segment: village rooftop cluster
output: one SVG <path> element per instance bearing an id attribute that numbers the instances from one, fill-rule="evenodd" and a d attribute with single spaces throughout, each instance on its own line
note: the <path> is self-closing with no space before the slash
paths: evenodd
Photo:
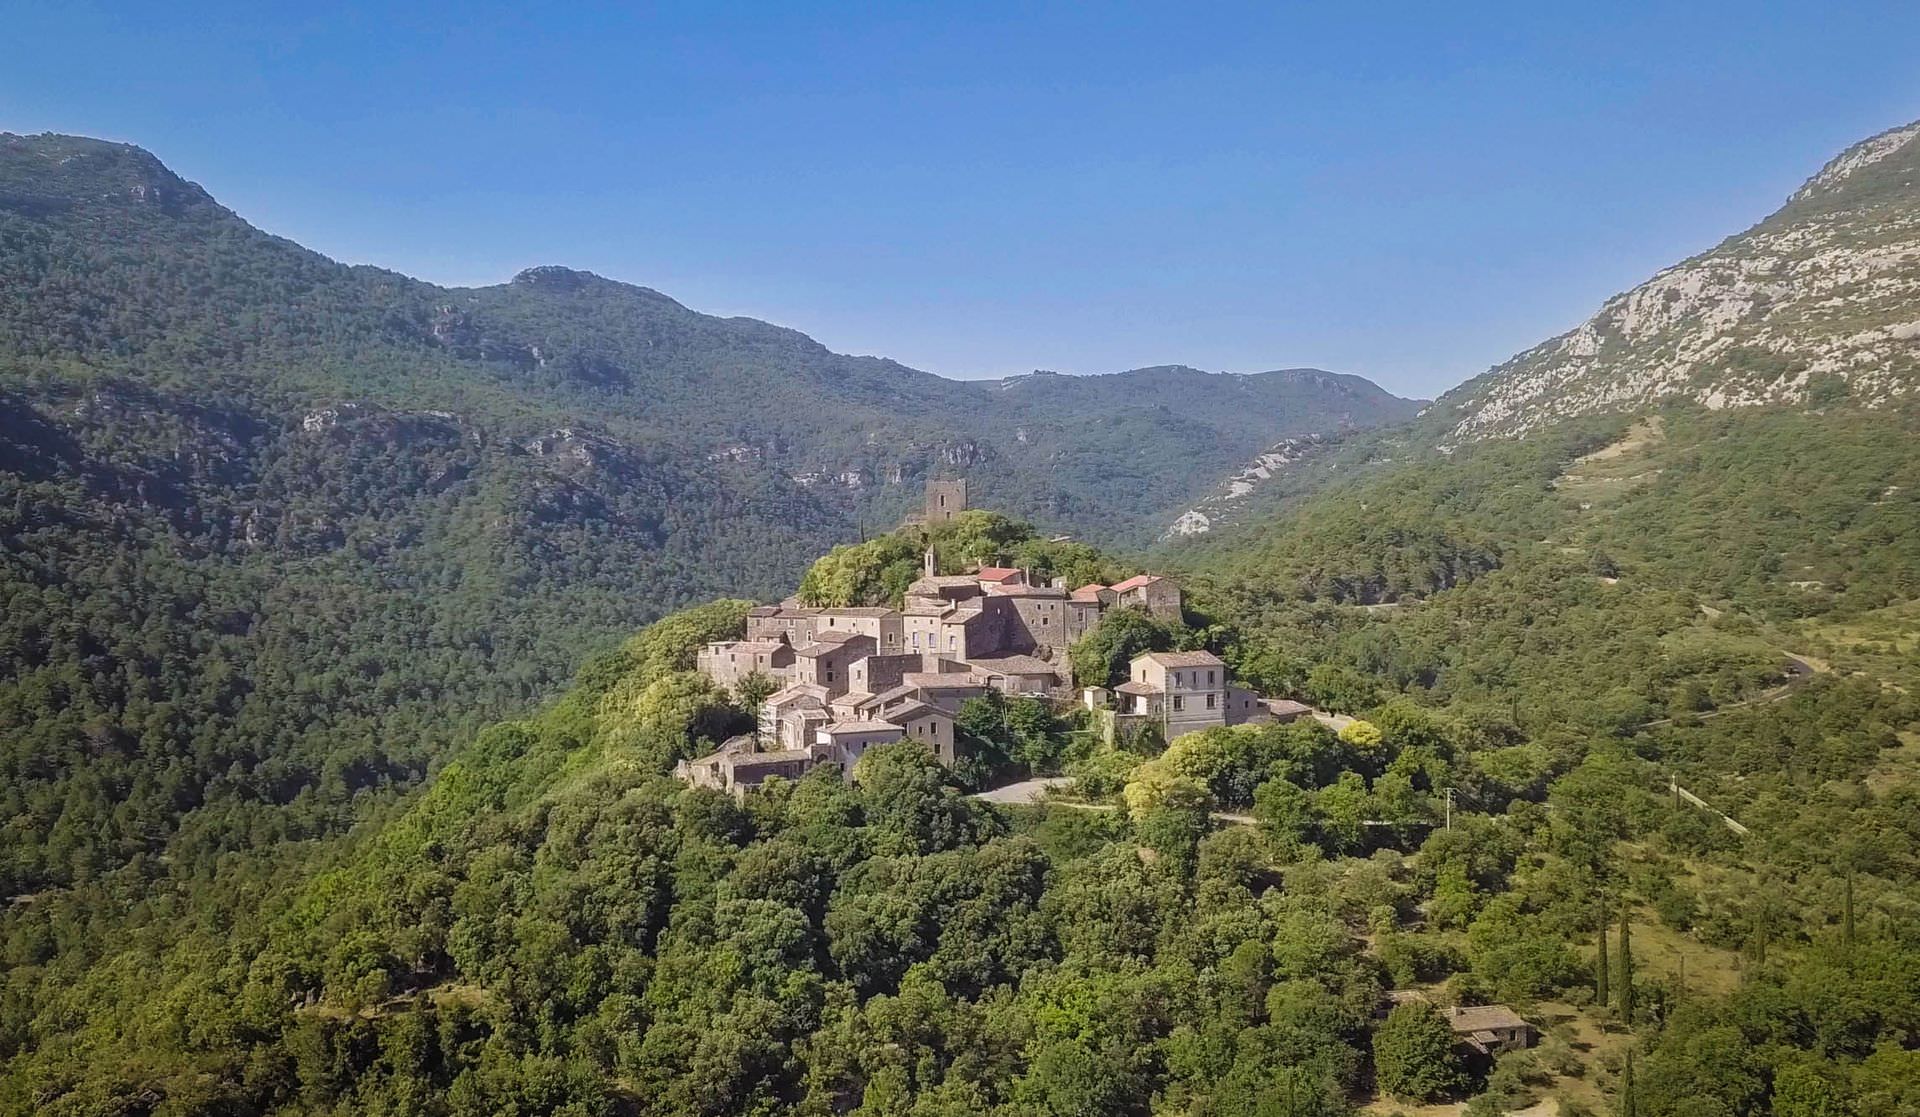
<path id="1" fill-rule="evenodd" d="M 964 701 L 995 691 L 1069 704 L 1076 699 L 1065 655 L 1070 644 L 1091 632 L 1110 609 L 1133 608 L 1174 623 L 1182 619 L 1182 590 L 1171 578 L 1150 574 L 1069 589 L 1062 578 L 1040 586 L 1021 568 L 984 566 L 962 575 L 941 575 L 932 545 L 928 545 L 921 576 L 908 587 L 900 607 L 809 607 L 794 599 L 749 611 L 743 639 L 706 644 L 697 654 L 697 669 L 714 683 L 731 689 L 758 673 L 781 685 L 758 710 L 758 730 L 727 740 L 716 752 L 680 763 L 678 775 L 697 785 L 739 792 L 775 776 L 792 779 L 823 763 L 837 763 L 847 772 L 869 746 L 907 739 L 922 742 L 946 765 L 955 761 L 955 716 Z M 1092 708 L 1111 711 L 1117 725 L 1157 723 L 1166 738 L 1211 727 L 1293 718 L 1307 711 L 1297 703 L 1268 701 L 1231 682 L 1224 661 L 1208 651 L 1148 652 L 1132 660 L 1127 681 L 1112 690 L 1087 687 L 1077 698 Z M 949 519 L 964 503 L 964 490 L 929 488 L 927 519 Z"/>

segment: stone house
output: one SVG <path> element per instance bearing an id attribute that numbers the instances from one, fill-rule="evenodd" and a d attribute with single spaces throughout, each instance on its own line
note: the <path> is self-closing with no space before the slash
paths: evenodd
<path id="1" fill-rule="evenodd" d="M 850 777 L 853 766 L 868 747 L 900 740 L 906 736 L 906 730 L 900 725 L 889 721 L 867 720 L 836 721 L 815 730 L 815 762 L 838 762 Z"/>
<path id="2" fill-rule="evenodd" d="M 707 643 L 696 654 L 696 668 L 719 686 L 733 687 L 750 675 L 758 672 L 776 680 L 790 676 L 795 659 L 794 648 L 784 640 L 750 639 L 740 641 Z"/>
<path id="3" fill-rule="evenodd" d="M 844 607 L 817 610 L 812 636 L 817 640 L 827 635 L 844 632 L 868 636 L 874 640 L 877 654 L 898 654 L 903 648 L 903 619 L 901 613 L 890 608 L 878 607 Z"/>
<path id="4" fill-rule="evenodd" d="M 737 737 L 729 740 L 713 753 L 695 759 L 683 760 L 676 766 L 676 775 L 695 786 L 712 788 L 738 795 L 772 777 L 797 779 L 813 766 L 813 755 L 810 749 L 790 749 L 770 751 L 756 751 L 751 737 Z"/>
<path id="5" fill-rule="evenodd" d="M 1176 621 L 1182 618 L 1182 596 L 1178 585 L 1170 579 L 1158 575 L 1142 574 L 1124 580 L 1111 587 L 1117 606 L 1141 608 L 1160 618 Z"/>
<path id="6" fill-rule="evenodd" d="M 886 720 L 901 727 L 906 739 L 924 743 L 942 764 L 951 765 L 956 760 L 956 753 L 953 715 L 940 707 L 917 701 L 896 709 L 888 714 Z"/>
<path id="7" fill-rule="evenodd" d="M 850 690 L 876 694 L 898 686 L 906 674 L 923 670 L 927 656 L 920 654 L 908 653 L 904 654 L 877 654 L 853 662 L 849 669 Z"/>
<path id="8" fill-rule="evenodd" d="M 1447 1009 L 1446 1016 L 1457 1043 L 1489 1056 L 1530 1046 L 1533 1032 L 1532 1026 L 1507 1005 L 1483 1005 L 1479 1006 L 1455 1006 Z"/>
<path id="9" fill-rule="evenodd" d="M 813 738 L 809 726 L 810 722 L 824 723 L 831 719 L 827 707 L 830 696 L 824 687 L 797 682 L 775 692 L 764 701 L 759 712 L 758 737 L 762 743 L 784 748 L 805 748 L 811 745 Z"/>
<path id="10" fill-rule="evenodd" d="M 1032 656 L 1015 655 L 1003 657 L 977 658 L 970 661 L 975 674 L 982 677 L 987 685 L 1011 695 L 1048 695 L 1064 686 L 1064 668 Z"/>
<path id="11" fill-rule="evenodd" d="M 1018 568 L 987 566 L 982 566 L 975 572 L 974 577 L 986 592 L 994 592 L 995 587 L 1026 585 L 1028 580 L 1024 571 Z"/>
<path id="12" fill-rule="evenodd" d="M 815 640 L 815 622 L 820 610 L 803 606 L 782 604 L 756 607 L 748 611 L 746 621 L 745 638 L 749 641 L 782 640 L 797 648 Z"/>
<path id="13" fill-rule="evenodd" d="M 1226 724 L 1228 681 L 1224 662 L 1208 651 L 1186 652 L 1149 652 L 1135 658 L 1131 663 L 1128 681 L 1115 689 L 1127 702 L 1122 714 L 1138 715 L 1159 721 L 1168 740 L 1187 732 Z"/>
<path id="14" fill-rule="evenodd" d="M 872 637 L 848 633 L 820 633 L 817 640 L 795 650 L 794 681 L 824 687 L 829 695 L 843 694 L 850 689 L 850 670 L 853 664 L 874 654 L 875 642 Z"/>

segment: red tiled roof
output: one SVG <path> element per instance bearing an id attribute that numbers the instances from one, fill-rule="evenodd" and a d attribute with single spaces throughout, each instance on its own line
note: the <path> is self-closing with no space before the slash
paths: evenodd
<path id="1" fill-rule="evenodd" d="M 1143 587 L 1161 580 L 1160 576 L 1148 574 L 1141 574 L 1129 578 L 1110 587 L 1117 593 L 1124 593 L 1134 589 Z"/>
<path id="2" fill-rule="evenodd" d="M 1106 591 L 1110 588 L 1096 583 L 1090 583 L 1072 591 L 1071 598 L 1076 601 L 1097 601 L 1101 592 Z"/>
<path id="3" fill-rule="evenodd" d="M 1185 652 L 1145 652 L 1142 658 L 1150 659 L 1164 667 L 1175 668 L 1208 667 L 1224 666 L 1223 661 L 1213 654 L 1205 651 L 1189 651 Z"/>
<path id="4" fill-rule="evenodd" d="M 1003 582 L 1011 580 L 1022 575 L 1021 569 L 1015 568 L 1008 568 L 984 566 L 977 571 L 978 580 L 982 582 Z"/>

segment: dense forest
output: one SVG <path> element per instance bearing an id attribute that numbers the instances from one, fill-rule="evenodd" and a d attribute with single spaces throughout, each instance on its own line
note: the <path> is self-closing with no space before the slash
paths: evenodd
<path id="1" fill-rule="evenodd" d="M 748 711 L 686 669 L 701 641 L 738 631 L 744 603 L 723 601 L 671 616 L 583 668 L 571 691 L 533 717 L 480 731 L 430 782 L 337 841 L 283 843 L 134 889 L 112 877 L 38 895 L 7 917 L 3 1104 L 42 1112 L 1327 1114 L 1464 1100 L 1477 1117 L 1551 1100 L 1563 1114 L 1908 1114 L 1920 1100 L 1920 844 L 1914 702 L 1872 674 L 1790 667 L 1809 626 L 1886 612 L 1885 599 L 1848 592 L 1897 555 L 1812 541 L 1796 553 L 1827 576 L 1811 607 L 1764 580 L 1725 580 L 1698 546 L 1683 564 L 1666 541 L 1626 527 L 1659 511 L 1735 553 L 1783 527 L 1754 519 L 1755 541 L 1702 520 L 1765 488 L 1767 460 L 1789 470 L 1810 429 L 1838 425 L 1828 484 L 1795 494 L 1842 532 L 1864 530 L 1898 482 L 1900 418 L 1758 415 L 1742 421 L 1752 474 L 1694 502 L 1683 462 L 1729 445 L 1719 418 L 1670 415 L 1656 428 L 1582 430 L 1361 478 L 1243 544 L 1195 554 L 1190 615 L 1170 627 L 1117 613 L 1072 651 L 1075 671 L 1090 678 L 1144 646 L 1212 646 L 1261 688 L 1359 716 L 1338 733 L 1316 721 L 1104 743 L 1081 720 L 1024 699 L 962 710 L 965 763 L 946 771 L 909 745 L 872 750 L 849 782 L 831 768 L 734 799 L 663 779 L 672 762 L 743 724 Z M 1132 564 L 982 512 L 937 533 L 948 561 L 1018 553 L 1039 567 L 1119 574 Z M 916 546 L 891 535 L 824 555 L 802 583 L 823 600 L 886 601 Z M 1514 1005 L 1539 1031 L 1535 1047 L 1494 1058 L 1462 1054 L 1445 1030 L 1446 1005 Z M 1066 773 L 1076 805 L 997 809 L 967 795 L 978 783 L 1028 771 Z M 1638 479 L 1594 500 L 1603 467 Z M 1877 547 L 1905 547 L 1903 533 L 1881 527 Z M 1338 530 L 1356 512 L 1379 525 Z"/>

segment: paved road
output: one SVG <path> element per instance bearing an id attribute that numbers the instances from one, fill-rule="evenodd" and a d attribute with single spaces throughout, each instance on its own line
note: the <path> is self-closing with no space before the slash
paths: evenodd
<path id="1" fill-rule="evenodd" d="M 1804 658 L 1790 653 L 1785 653 L 1787 679 L 1780 685 L 1747 699 L 1730 703 L 1691 715 L 1693 721 L 1706 721 L 1751 706 L 1776 703 L 1789 697 L 1795 689 L 1818 673 L 1820 669 Z M 1648 721 L 1638 726 L 1639 730 L 1668 727 L 1675 723 L 1675 718 L 1665 717 Z"/>
<path id="2" fill-rule="evenodd" d="M 1063 788 L 1073 783 L 1070 777 L 1049 777 L 1031 779 L 976 793 L 973 797 L 987 802 L 1006 805 L 1027 805 L 1043 801 L 1048 793 L 1055 788 Z"/>

